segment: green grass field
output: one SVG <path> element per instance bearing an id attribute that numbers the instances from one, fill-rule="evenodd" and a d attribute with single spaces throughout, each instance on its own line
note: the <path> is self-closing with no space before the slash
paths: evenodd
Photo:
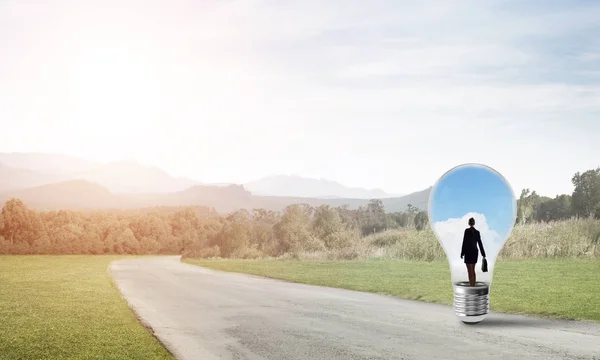
<path id="1" fill-rule="evenodd" d="M 296 282 L 384 294 L 405 298 L 445 304 L 452 304 L 452 290 L 448 265 L 446 261 L 425 262 L 421 261 L 374 260 L 323 261 L 265 260 L 206 260 L 184 259 L 185 262 L 219 270 L 244 273 L 281 279 Z M 495 267 L 490 297 L 492 311 L 537 315 L 543 317 L 600 321 L 600 260 L 548 259 L 537 259 L 535 260 L 499 260 Z"/>
<path id="2" fill-rule="evenodd" d="M 108 264 L 119 257 L 113 256 L 0 256 L 0 352 L 2 360 L 23 359 L 33 360 L 38 359 L 144 359 L 173 359 L 158 342 L 137 320 L 111 281 Z"/>

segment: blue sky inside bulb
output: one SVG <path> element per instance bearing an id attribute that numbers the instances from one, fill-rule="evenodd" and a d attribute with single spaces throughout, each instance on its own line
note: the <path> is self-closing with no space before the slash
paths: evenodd
<path id="1" fill-rule="evenodd" d="M 449 171 L 440 178 L 432 190 L 429 201 L 429 216 L 431 225 L 448 258 L 451 268 L 453 281 L 463 281 L 468 278 L 464 261 L 460 256 L 464 231 L 468 226 L 468 218 L 475 218 L 475 228 L 480 231 L 490 270 L 486 273 L 481 272 L 481 265 L 482 257 L 480 252 L 476 269 L 477 281 L 491 283 L 494 264 L 497 257 L 514 226 L 516 218 L 516 202 L 513 190 L 507 180 L 492 168 L 478 164 L 464 164 Z"/>

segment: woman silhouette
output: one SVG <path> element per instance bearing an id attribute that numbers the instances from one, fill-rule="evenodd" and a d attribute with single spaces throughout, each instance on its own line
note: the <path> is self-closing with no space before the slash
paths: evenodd
<path id="1" fill-rule="evenodd" d="M 475 222 L 474 218 L 470 218 L 468 222 L 469 228 L 465 229 L 462 246 L 461 259 L 464 257 L 464 262 L 466 265 L 468 273 L 469 281 L 471 287 L 475 286 L 476 280 L 475 268 L 478 258 L 478 251 L 477 247 L 478 245 L 483 257 L 485 260 L 486 255 L 483 247 L 480 232 L 474 228 Z"/>

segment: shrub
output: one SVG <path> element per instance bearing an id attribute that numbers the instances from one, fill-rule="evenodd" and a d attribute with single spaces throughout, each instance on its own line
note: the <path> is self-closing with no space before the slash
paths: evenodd
<path id="1" fill-rule="evenodd" d="M 540 258 L 600 258 L 600 252 L 598 248 L 600 235 L 600 221 L 592 219 L 569 219 L 571 220 L 542 223 L 535 223 L 516 226 L 500 253 L 500 258 L 511 259 Z"/>
<path id="2" fill-rule="evenodd" d="M 347 230 L 335 232 L 330 234 L 326 236 L 323 240 L 324 245 L 329 249 L 343 249 L 350 248 L 360 240 L 360 231 L 357 229 L 353 229 L 351 230 Z"/>
<path id="3" fill-rule="evenodd" d="M 259 250 L 255 248 L 250 247 L 247 247 L 243 248 L 239 248 L 232 252 L 230 258 L 239 259 L 254 259 L 261 258 L 263 257 L 263 253 Z"/>
<path id="4" fill-rule="evenodd" d="M 183 254 L 183 257 L 194 258 L 215 258 L 220 257 L 221 253 L 220 252 L 219 246 L 216 245 L 211 247 L 188 250 Z"/>

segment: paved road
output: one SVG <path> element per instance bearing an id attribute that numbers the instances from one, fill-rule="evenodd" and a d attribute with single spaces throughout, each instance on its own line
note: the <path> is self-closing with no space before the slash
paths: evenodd
<path id="1" fill-rule="evenodd" d="M 520 359 L 600 359 L 600 328 L 599 324 L 548 320 L 517 316 L 491 314 L 480 324 L 471 327 L 458 321 L 450 307 L 358 292 L 290 283 L 246 275 L 220 272 L 178 262 L 180 257 L 158 257 L 154 258 L 120 260 L 111 265 L 113 277 L 132 308 L 176 357 L 183 360 L 242 359 L 254 360 L 321 359 L 445 359 Z"/>

